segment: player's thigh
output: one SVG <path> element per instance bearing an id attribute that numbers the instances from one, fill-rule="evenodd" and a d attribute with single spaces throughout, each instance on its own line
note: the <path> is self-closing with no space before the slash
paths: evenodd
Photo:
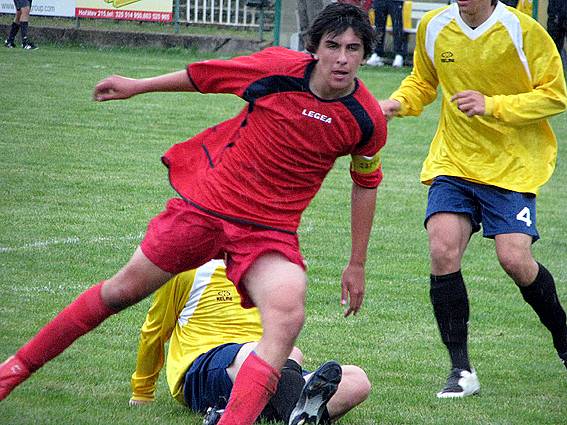
<path id="1" fill-rule="evenodd" d="M 242 345 L 236 356 L 232 362 L 226 370 L 232 382 L 235 380 L 240 368 L 246 359 L 255 348 L 257 346 L 257 342 L 251 342 Z"/>
<path id="2" fill-rule="evenodd" d="M 264 253 L 253 262 L 244 276 L 243 282 L 249 295 L 260 310 L 263 317 L 274 314 L 284 316 L 304 307 L 307 284 L 305 270 L 297 264 L 292 262 L 281 253 L 272 251 Z"/>
<path id="3" fill-rule="evenodd" d="M 122 269 L 111 278 L 106 281 L 102 288 L 101 296 L 107 305 L 114 308 L 121 309 L 134 304 L 143 299 L 149 295 L 160 287 L 171 278 L 172 274 L 161 269 L 150 261 L 138 247 L 129 261 Z"/>

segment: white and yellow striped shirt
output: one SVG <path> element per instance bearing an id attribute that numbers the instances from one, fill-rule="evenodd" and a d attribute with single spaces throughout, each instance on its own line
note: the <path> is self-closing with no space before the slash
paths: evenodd
<path id="1" fill-rule="evenodd" d="M 413 71 L 390 97 L 403 104 L 399 115 L 417 115 L 437 97 L 437 86 L 441 88 L 442 103 L 439 124 L 421 173 L 421 181 L 428 185 L 437 175 L 450 175 L 519 192 L 538 193 L 539 188 L 551 177 L 555 166 L 557 151 L 556 140 L 547 118 L 564 111 L 567 104 L 566 86 L 560 57 L 550 36 L 534 19 L 499 2 L 489 19 L 473 30 L 461 19 L 457 3 L 429 12 L 422 18 L 417 31 Z M 453 95 L 466 90 L 475 90 L 485 95 L 486 112 L 484 116 L 467 117 L 450 99 Z"/>
<path id="2" fill-rule="evenodd" d="M 240 306 L 240 297 L 232 282 L 227 278 L 224 262 L 220 260 L 213 260 L 198 268 L 177 275 L 156 292 L 141 331 L 136 368 L 131 380 L 132 400 L 154 400 L 157 380 L 164 362 L 165 344 L 169 339 L 166 369 L 167 380 L 171 395 L 183 404 L 183 384 L 186 371 L 198 356 L 217 346 L 227 343 L 242 343 L 259 340 L 262 335 L 262 330 L 259 312 L 256 308 L 245 309 Z"/>

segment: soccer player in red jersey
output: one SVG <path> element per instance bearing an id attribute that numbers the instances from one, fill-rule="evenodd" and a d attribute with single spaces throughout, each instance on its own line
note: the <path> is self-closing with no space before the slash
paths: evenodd
<path id="1" fill-rule="evenodd" d="M 374 34 L 365 11 L 355 6 L 333 3 L 323 10 L 314 21 L 308 33 L 307 54 L 276 47 L 247 56 L 228 60 L 210 60 L 189 65 L 186 70 L 145 79 L 132 79 L 114 75 L 100 82 L 93 92 L 96 101 L 124 99 L 143 93 L 159 91 L 198 91 L 202 93 L 229 93 L 242 97 L 248 104 L 237 116 L 206 130 L 187 141 L 173 146 L 162 158 L 169 171 L 170 182 L 180 196 L 169 201 L 164 211 L 150 221 L 145 238 L 128 263 L 115 275 L 84 292 L 0 368 L 0 400 L 34 371 L 61 352 L 77 338 L 95 327 L 109 316 L 139 301 L 160 287 L 176 273 L 197 267 L 212 258 L 227 257 L 227 276 L 235 283 L 245 307 L 255 305 L 260 310 L 264 332 L 253 354 L 248 357 L 236 378 L 230 400 L 219 424 L 252 424 L 274 392 L 283 366 L 304 323 L 304 309 L 307 278 L 296 232 L 303 212 L 320 187 L 324 178 L 338 157 L 351 154 L 352 200 L 352 239 L 351 256 L 342 276 L 341 301 L 346 305 L 345 316 L 359 312 L 364 296 L 366 254 L 375 208 L 377 187 L 382 179 L 380 151 L 386 140 L 386 123 L 378 103 L 355 74 L 372 49 Z"/>

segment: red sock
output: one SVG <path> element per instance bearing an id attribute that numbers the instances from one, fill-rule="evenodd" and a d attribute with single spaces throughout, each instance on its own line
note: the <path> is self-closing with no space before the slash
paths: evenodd
<path id="1" fill-rule="evenodd" d="M 252 352 L 244 362 L 241 367 L 234 384 L 228 404 L 218 424 L 219 425 L 252 425 L 264 408 L 273 394 L 275 393 L 280 376 L 280 372 L 272 367 L 271 365 Z"/>
<path id="2" fill-rule="evenodd" d="M 116 312 L 105 305 L 101 297 L 101 289 L 103 281 L 87 290 L 80 295 L 51 321 L 46 325 L 25 345 L 16 353 L 16 357 L 26 365 L 32 373 L 62 352 L 78 338 L 93 329 Z"/>

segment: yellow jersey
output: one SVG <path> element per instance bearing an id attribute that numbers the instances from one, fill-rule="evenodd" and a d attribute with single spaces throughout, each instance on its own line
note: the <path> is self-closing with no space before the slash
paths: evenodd
<path id="1" fill-rule="evenodd" d="M 241 308 L 239 295 L 233 284 L 226 276 L 225 263 L 221 260 L 213 260 L 196 269 L 175 276 L 156 292 L 141 331 L 136 367 L 131 379 L 132 400 L 154 400 L 157 380 L 164 363 L 165 343 L 169 341 L 166 368 L 167 381 L 172 397 L 184 404 L 183 389 L 185 373 L 197 357 L 213 348 L 226 343 L 242 343 L 259 340 L 263 334 L 259 313 L 256 308 L 247 309 Z"/>
<path id="2" fill-rule="evenodd" d="M 459 177 L 482 184 L 492 185 L 514 191 L 537 194 L 539 189 L 552 175 L 556 163 L 557 147 L 556 140 L 547 118 L 564 111 L 567 104 L 566 86 L 560 57 L 551 38 L 540 24 L 525 14 L 499 2 L 489 19 L 475 29 L 470 28 L 460 17 L 457 3 L 427 13 L 418 25 L 413 71 L 390 97 L 401 102 L 400 115 L 419 115 L 425 106 L 435 100 L 439 85 L 442 99 L 440 120 L 427 157 L 423 165 L 420 180 L 427 185 L 437 176 L 446 175 Z M 484 94 L 486 111 L 483 116 L 466 117 L 450 100 L 453 95 L 466 90 L 474 90 Z"/>

